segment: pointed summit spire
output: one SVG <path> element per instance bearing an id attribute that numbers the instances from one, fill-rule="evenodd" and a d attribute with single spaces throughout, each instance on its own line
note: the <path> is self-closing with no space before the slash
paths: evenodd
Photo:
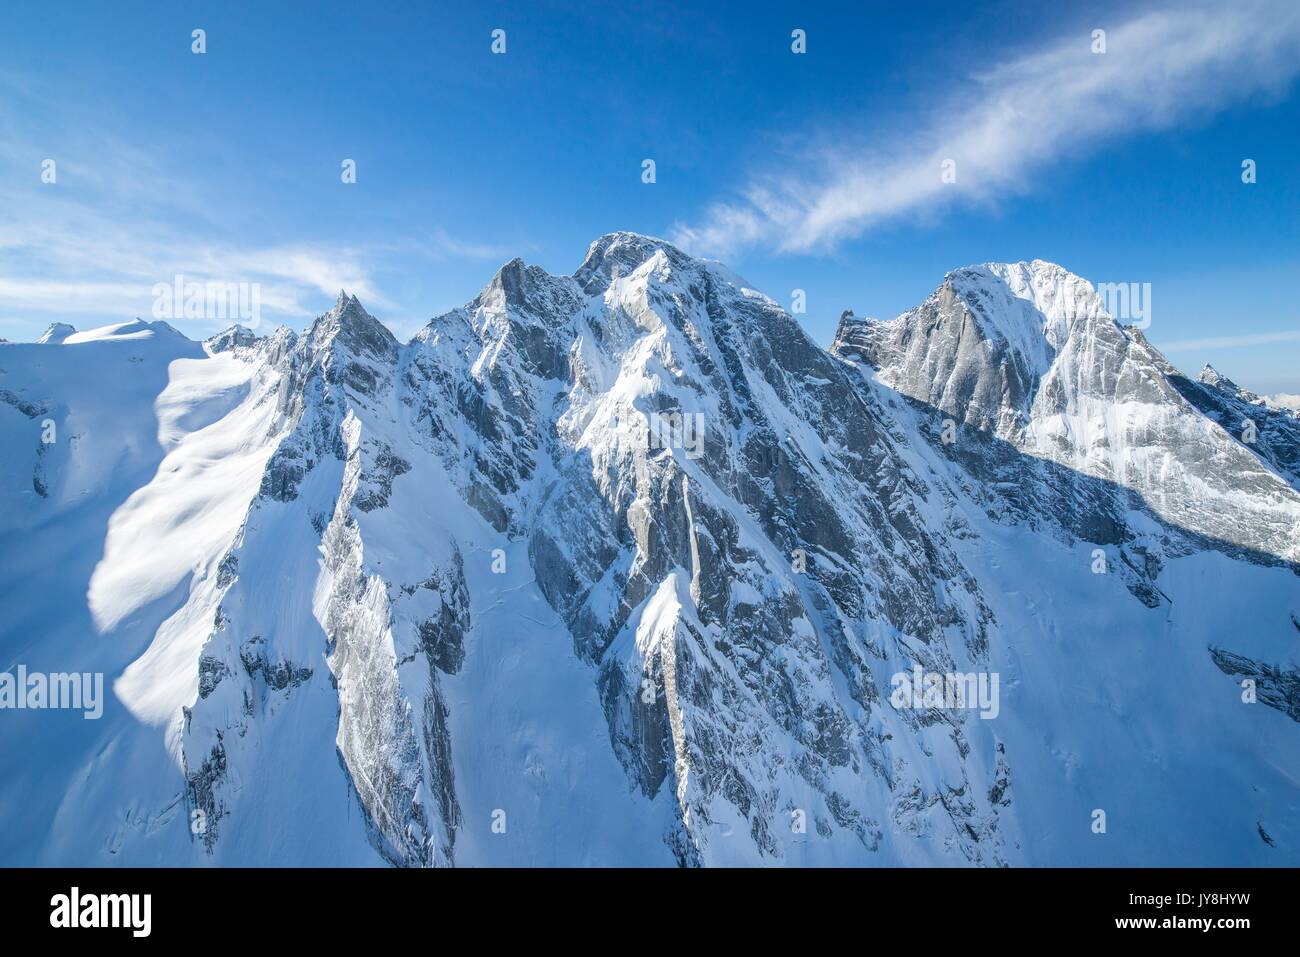
<path id="1" fill-rule="evenodd" d="M 1225 392 L 1236 394 L 1242 391 L 1233 381 L 1223 375 L 1208 362 L 1206 361 L 1197 379 L 1203 384 Z"/>
<path id="2" fill-rule="evenodd" d="M 355 352 L 386 358 L 394 358 L 398 346 L 396 338 L 386 326 L 367 312 L 357 297 L 341 289 L 335 304 L 329 313 L 319 317 L 310 329 L 310 334 L 318 343 L 325 345 L 338 341 Z"/>

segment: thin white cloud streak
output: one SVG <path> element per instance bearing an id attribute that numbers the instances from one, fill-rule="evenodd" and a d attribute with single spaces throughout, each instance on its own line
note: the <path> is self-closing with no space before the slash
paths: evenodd
<path id="1" fill-rule="evenodd" d="M 95 306 L 97 297 L 109 316 L 143 307 L 151 301 L 150 289 L 157 282 L 171 283 L 177 273 L 194 282 L 261 282 L 263 306 L 287 317 L 314 316 L 314 310 L 302 302 L 314 292 L 332 298 L 341 288 L 360 297 L 370 308 L 397 308 L 378 288 L 365 261 L 389 254 L 409 255 L 431 260 L 504 258 L 501 249 L 463 242 L 438 229 L 422 239 L 384 243 L 367 247 L 365 255 L 358 250 L 306 243 L 268 247 L 217 245 L 187 235 L 185 230 L 159 223 L 138 223 L 127 226 L 80 203 L 47 204 L 38 223 L 32 215 L 23 222 L 0 223 L 0 263 L 26 255 L 39 260 L 43 274 L 29 279 L 9 277 L 0 283 L 0 300 L 12 309 L 24 308 L 75 315 Z"/>
<path id="2" fill-rule="evenodd" d="M 459 241 L 438 228 L 423 238 L 369 244 L 364 250 L 310 242 L 265 246 L 222 243 L 205 239 L 200 228 L 150 220 L 125 222 L 111 211 L 101 214 L 93 204 L 77 201 L 49 201 L 38 210 L 28 200 L 20 218 L 11 216 L 25 197 L 0 190 L 0 210 L 8 206 L 11 217 L 0 217 L 0 266 L 7 275 L 0 282 L 0 303 L 11 316 L 33 311 L 52 316 L 101 315 L 106 323 L 127 315 L 142 315 L 151 308 L 153 284 L 171 283 L 177 274 L 192 282 L 259 282 L 262 307 L 281 321 L 314 316 L 319 310 L 318 294 L 332 299 L 342 288 L 358 297 L 373 310 L 395 310 L 399 306 L 383 293 L 373 274 L 373 264 L 395 256 L 429 260 L 505 258 L 498 248 Z"/>
<path id="3" fill-rule="evenodd" d="M 38 319 L 71 318 L 108 323 L 136 315 L 147 316 L 153 306 L 153 286 L 183 276 L 186 282 L 259 283 L 261 306 L 279 321 L 311 317 L 319 311 L 321 294 L 331 300 L 341 288 L 360 297 L 370 309 L 395 310 L 397 305 L 382 293 L 375 275 L 392 256 L 427 260 L 503 258 L 497 248 L 461 240 L 436 227 L 409 239 L 388 239 L 349 246 L 311 240 L 270 243 L 220 237 L 224 228 L 239 212 L 215 203 L 199 189 L 200 181 L 168 166 L 157 152 L 146 151 L 114 134 L 112 125 L 80 105 L 48 99 L 40 85 L 0 67 L 0 176 L 8 184 L 0 188 L 0 306 L 5 326 L 39 328 Z M 40 184 L 41 161 L 52 152 L 57 164 L 58 184 Z M 37 148 L 37 142 L 59 144 Z"/>
<path id="4" fill-rule="evenodd" d="M 0 281 L 0 300 L 10 312 L 29 311 L 61 315 L 102 314 L 105 322 L 116 320 L 125 313 L 142 315 L 152 306 L 152 287 L 157 283 L 171 284 L 177 274 L 192 282 L 258 282 L 264 307 L 287 318 L 310 316 L 314 311 L 303 301 L 315 292 L 331 297 L 344 287 L 378 308 L 391 308 L 391 302 L 378 291 L 356 252 L 306 244 L 265 247 L 239 247 L 212 243 L 188 236 L 184 230 L 155 223 L 139 223 L 127 226 L 92 211 L 88 204 L 48 204 L 39 222 L 33 214 L 20 221 L 0 224 L 0 260 L 10 274 Z M 36 264 L 21 275 L 11 266 L 24 262 Z"/>
<path id="5" fill-rule="evenodd" d="M 969 79 L 970 92 L 938 103 L 916 126 L 891 136 L 892 145 L 854 154 L 830 152 L 811 159 L 807 169 L 752 180 L 741 202 L 719 202 L 708 209 L 698 224 L 677 224 L 673 240 L 693 252 L 726 255 L 747 246 L 763 245 L 785 252 L 827 248 L 899 216 L 924 213 L 952 200 L 981 201 L 1028 190 L 1032 174 L 1054 161 L 1098 150 L 1104 140 L 1159 129 L 1224 108 L 1260 92 L 1280 92 L 1300 71 L 1300 4 L 1292 0 L 1241 0 L 1232 4 L 1186 5 L 1145 13 L 1107 29 L 1105 54 L 1092 54 L 1090 29 L 1059 38 L 1048 46 Z M 944 183 L 941 174 L 944 159 L 956 160 L 956 183 Z"/>
<path id="6" fill-rule="evenodd" d="M 8 310 L 25 313 L 38 313 L 44 316 L 97 316 L 103 324 L 121 321 L 130 316 L 150 317 L 154 300 L 153 283 L 12 279 L 0 278 L 0 300 Z M 284 317 L 313 315 L 312 311 L 302 306 L 299 299 L 300 291 L 297 287 L 281 283 L 267 283 L 256 280 L 230 280 L 193 273 L 182 273 L 185 283 L 255 281 L 259 283 L 259 302 L 262 307 Z M 174 275 L 164 281 L 170 289 Z M 14 318 L 5 321 L 14 324 L 24 321 Z M 230 325 L 225 320 L 219 320 L 218 325 Z"/>
<path id="7" fill-rule="evenodd" d="M 1213 337 L 1197 339 L 1182 340 L 1161 344 L 1160 349 L 1164 353 L 1201 351 L 1213 349 L 1226 349 L 1268 344 L 1300 341 L 1300 329 L 1278 332 L 1238 336 Z"/>
<path id="8" fill-rule="evenodd" d="M 470 242 L 455 238 L 441 228 L 435 228 L 427 239 L 400 244 L 396 248 L 407 249 L 416 254 L 438 261 L 450 258 L 496 260 L 509 258 L 514 255 L 507 247 L 490 244 Z"/>

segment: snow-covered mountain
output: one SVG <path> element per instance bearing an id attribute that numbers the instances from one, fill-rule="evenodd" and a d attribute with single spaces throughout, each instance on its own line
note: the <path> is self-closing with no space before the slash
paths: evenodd
<path id="1" fill-rule="evenodd" d="M 844 318 L 831 351 L 816 346 L 789 314 L 724 267 L 644 236 L 618 232 L 598 239 L 571 277 L 510 261 L 468 305 L 433 320 L 406 345 L 346 293 L 303 334 L 231 329 L 199 345 L 162 323 L 131 323 L 86 333 L 53 327 L 40 344 L 0 344 L 0 426 L 13 454 L 4 464 L 0 668 L 104 673 L 111 688 L 99 721 L 60 711 L 0 710 L 0 862 L 100 864 L 1295 864 L 1300 861 L 1300 579 L 1297 418 L 1214 378 L 1188 382 L 1135 330 L 1118 326 L 1085 281 L 1043 261 L 957 270 L 918 308 L 888 323 Z M 898 692 L 920 672 L 971 676 L 984 696 L 936 702 Z"/>
<path id="2" fill-rule="evenodd" d="M 1295 416 L 1253 405 L 1230 384 L 1191 384 L 1149 343 L 1139 328 L 1123 327 L 1107 315 L 1101 300 L 1084 281 L 1053 264 L 1040 261 L 1010 265 L 991 264 L 954 271 L 922 305 L 886 324 L 842 321 L 833 350 L 844 356 L 857 356 L 879 370 L 880 381 L 950 417 L 1005 441 L 1018 450 L 1112 482 L 1136 494 L 1161 518 L 1179 527 L 1294 562 L 1300 561 L 1300 500 L 1293 492 L 1300 437 Z"/>

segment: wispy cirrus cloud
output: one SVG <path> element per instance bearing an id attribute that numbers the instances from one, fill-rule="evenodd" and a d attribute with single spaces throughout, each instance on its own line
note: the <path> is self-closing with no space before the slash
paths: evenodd
<path id="1" fill-rule="evenodd" d="M 175 274 L 197 283 L 239 281 L 260 283 L 262 305 L 284 319 L 311 316 L 316 294 L 331 296 L 344 287 L 381 309 L 391 305 L 373 281 L 363 255 L 355 250 L 306 243 L 264 246 L 222 243 L 193 234 L 189 229 L 164 221 L 138 220 L 126 223 L 83 202 L 46 202 L 39 212 L 0 221 L 0 264 L 7 266 L 0 280 L 0 300 L 7 310 L 20 315 L 33 312 L 49 316 L 99 315 L 105 323 L 129 315 L 148 315 L 155 283 L 171 283 Z"/>
<path id="2" fill-rule="evenodd" d="M 171 285 L 178 274 L 188 283 L 254 283 L 259 286 L 261 307 L 276 321 L 292 322 L 315 315 L 341 288 L 357 295 L 373 310 L 397 309 L 382 280 L 394 259 L 415 269 L 422 262 L 503 258 L 500 248 L 459 239 L 437 226 L 379 239 L 364 233 L 347 242 L 330 242 L 303 231 L 303 238 L 269 240 L 239 226 L 241 220 L 262 221 L 261 210 L 233 203 L 207 186 L 201 171 L 183 168 L 169 152 L 141 148 L 118 130 L 134 128 L 124 117 L 100 115 L 90 104 L 50 97 L 42 85 L 0 68 L 0 326 L 5 334 L 32 337 L 53 319 L 99 324 L 151 314 L 156 284 Z M 43 161 L 56 156 L 55 183 L 41 182 Z"/>
<path id="3" fill-rule="evenodd" d="M 1227 336 L 1180 340 L 1161 344 L 1161 351 L 1167 353 L 1204 351 L 1214 349 L 1218 350 L 1288 342 L 1300 342 L 1300 330 L 1285 330 L 1276 332 L 1234 336 Z"/>
<path id="4" fill-rule="evenodd" d="M 940 99 L 911 126 L 888 137 L 886 145 L 859 152 L 830 151 L 806 158 L 804 168 L 755 176 L 741 193 L 741 200 L 717 202 L 696 222 L 677 224 L 672 238 L 691 251 L 724 255 L 759 244 L 787 252 L 816 250 L 862 234 L 877 224 L 960 200 L 979 201 L 1026 190 L 1034 173 L 1058 158 L 1098 149 L 1105 140 L 1163 128 L 1224 108 L 1260 92 L 1283 90 L 1300 71 L 1300 5 L 1292 0 L 1244 0 L 1231 4 L 1187 3 L 1137 15 L 1106 30 L 1106 52 L 1093 53 L 1090 31 L 1076 32 L 969 79 L 963 94 Z M 945 182 L 941 174 L 946 160 L 955 161 L 955 182 Z"/>

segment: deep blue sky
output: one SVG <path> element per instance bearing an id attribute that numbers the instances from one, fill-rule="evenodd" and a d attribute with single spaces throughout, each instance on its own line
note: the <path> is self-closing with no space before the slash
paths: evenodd
<path id="1" fill-rule="evenodd" d="M 471 299 L 500 263 L 518 254 L 559 274 L 574 270 L 592 238 L 618 228 L 665 236 L 726 261 L 759 288 L 788 305 L 793 288 L 807 290 L 807 328 L 826 344 L 841 310 L 888 318 L 922 300 L 951 268 L 975 262 L 1049 258 L 1092 280 L 1152 283 L 1152 339 L 1192 372 L 1206 359 L 1253 390 L 1300 392 L 1300 187 L 1298 183 L 1300 26 L 1283 2 L 1225 19 L 1181 2 L 1170 21 L 1142 19 L 1161 5 L 986 3 L 795 4 L 645 3 L 596 4 L 189 2 L 74 3 L 10 0 L 0 7 L 0 337 L 31 340 L 53 319 L 87 327 L 150 313 L 152 284 L 174 275 L 264 283 L 264 321 L 302 327 L 344 284 L 404 337 L 433 315 Z M 959 189 L 933 194 L 909 180 L 910 163 L 930 171 L 929 148 L 959 153 Z M 761 183 L 781 184 L 751 233 L 712 229 L 718 204 L 749 217 Z M 980 122 L 1005 100 L 1017 110 L 1012 125 L 988 130 Z M 1118 71 L 1095 90 L 1077 91 L 1100 65 Z M 1094 28 L 1108 31 L 1106 60 L 1087 51 Z M 794 212 L 820 198 L 834 225 Z M 195 338 L 215 331 L 212 322 L 174 323 Z M 837 196 L 856 202 L 875 197 L 839 222 Z M 808 53 L 792 54 L 790 31 L 807 30 Z M 1242 158 L 1258 162 L 1258 183 L 1241 183 Z M 342 159 L 357 161 L 358 183 L 340 183 Z M 492 55 L 490 32 L 507 30 L 507 54 Z M 40 183 L 43 159 L 57 160 L 57 184 Z M 191 30 L 207 30 L 207 53 L 191 53 Z M 641 183 L 642 159 L 657 161 L 657 183 Z"/>

